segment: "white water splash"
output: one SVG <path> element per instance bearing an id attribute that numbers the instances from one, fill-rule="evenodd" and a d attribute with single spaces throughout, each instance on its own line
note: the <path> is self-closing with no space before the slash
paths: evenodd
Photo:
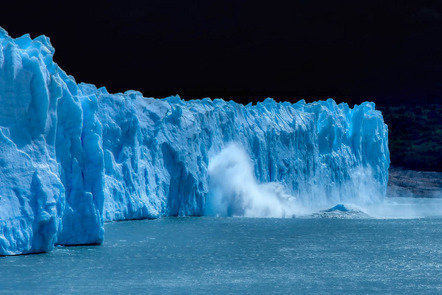
<path id="1" fill-rule="evenodd" d="M 292 196 L 286 193 L 283 185 L 275 182 L 263 183 L 258 183 L 253 172 L 253 165 L 249 157 L 245 151 L 236 144 L 230 144 L 218 154 L 212 158 L 209 164 L 209 193 L 206 205 L 206 215 L 227 216 L 264 217 L 291 217 L 297 212 L 296 199 Z"/>
<path id="2" fill-rule="evenodd" d="M 317 217 L 319 212 L 321 217 L 334 216 L 341 214 L 343 218 L 417 218 L 442 216 L 442 199 L 429 199 L 388 197 L 379 196 L 379 189 L 369 169 L 356 169 L 350 173 L 350 179 L 344 183 L 334 186 L 318 183 L 312 186 L 307 190 L 296 195 L 290 194 L 283 184 L 275 182 L 259 183 L 254 174 L 253 163 L 246 151 L 238 144 L 232 143 L 226 147 L 219 153 L 210 159 L 209 166 L 209 192 L 206 200 L 205 215 L 214 216 L 274 217 L 276 218 L 309 216 Z M 337 204 L 345 204 L 345 208 L 350 208 L 349 212 L 334 212 L 322 211 L 331 208 Z"/>

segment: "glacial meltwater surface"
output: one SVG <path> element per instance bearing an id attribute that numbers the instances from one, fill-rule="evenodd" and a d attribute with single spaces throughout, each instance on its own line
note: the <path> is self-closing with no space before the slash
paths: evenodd
<path id="1" fill-rule="evenodd" d="M 0 257 L 0 294 L 9 294 L 206 294 L 442 294 L 442 218 L 437 216 L 407 219 L 363 218 L 340 218 L 337 214 L 329 216 L 324 213 L 313 217 L 277 219 L 197 217 L 118 222 L 105 224 L 106 240 L 102 246 L 60 247 L 49 253 L 32 255 Z M 423 201 L 440 206 L 442 199 L 415 199 L 423 209 Z M 403 208 L 409 201 L 403 201 L 398 208 Z"/>

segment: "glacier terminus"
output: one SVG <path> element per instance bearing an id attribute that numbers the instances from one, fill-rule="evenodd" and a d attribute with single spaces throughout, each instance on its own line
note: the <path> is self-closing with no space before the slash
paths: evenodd
<path id="1" fill-rule="evenodd" d="M 311 103 L 278 103 L 271 99 L 247 106 L 220 99 L 184 100 L 177 96 L 161 99 L 149 98 L 136 91 L 114 94 L 90 84 L 78 83 L 53 61 L 54 49 L 46 36 L 40 36 L 34 39 L 27 35 L 14 39 L 0 27 L 0 256 L 51 251 L 56 245 L 101 244 L 104 238 L 104 222 L 170 216 L 202 216 L 292 217 L 302 213 L 300 208 L 326 209 L 341 203 L 364 204 L 381 200 L 385 194 L 389 169 L 388 131 L 380 111 L 376 111 L 374 103 L 366 102 L 351 108 L 345 103 L 337 105 L 333 99 Z"/>

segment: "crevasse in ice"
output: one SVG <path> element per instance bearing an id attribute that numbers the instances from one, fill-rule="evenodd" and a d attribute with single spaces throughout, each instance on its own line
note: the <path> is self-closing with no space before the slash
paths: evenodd
<path id="1" fill-rule="evenodd" d="M 104 237 L 103 222 L 108 221 L 168 216 L 203 215 L 287 216 L 293 213 L 283 206 L 294 206 L 293 202 L 280 202 L 277 209 L 274 200 L 297 200 L 297 205 L 318 207 L 345 202 L 362 203 L 383 197 L 388 179 L 389 157 L 386 126 L 380 113 L 373 103 L 364 103 L 351 109 L 347 104 L 336 104 L 332 99 L 314 103 L 276 103 L 273 99 L 247 106 L 220 99 L 209 99 L 185 101 L 176 96 L 163 99 L 146 98 L 136 91 L 113 94 L 89 84 L 78 83 L 53 61 L 54 49 L 46 36 L 31 39 L 28 34 L 14 40 L 0 27 L 0 255 L 8 255 L 49 251 L 56 245 L 100 244 Z M 259 192 L 261 200 L 253 200 Z M 255 184 L 251 187 L 243 185 L 248 182 Z"/>

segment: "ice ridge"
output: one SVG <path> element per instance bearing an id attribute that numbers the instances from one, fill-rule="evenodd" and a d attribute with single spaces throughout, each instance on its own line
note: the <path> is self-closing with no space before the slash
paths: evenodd
<path id="1" fill-rule="evenodd" d="M 287 193 L 305 205 L 334 204 L 346 201 L 367 202 L 384 195 L 388 178 L 389 159 L 387 129 L 381 114 L 372 103 L 366 102 L 352 109 L 345 103 L 337 105 L 333 99 L 308 104 L 303 101 L 296 103 L 278 103 L 271 99 L 252 105 L 245 106 L 231 101 L 205 99 L 185 101 L 176 95 L 163 99 L 147 98 L 135 90 L 111 95 L 106 89 L 83 83 L 79 84 L 53 61 L 54 49 L 46 36 L 33 39 L 28 35 L 13 39 L 0 27 L 0 256 L 50 251 L 55 245 L 100 244 L 104 240 L 104 221 L 206 214 L 211 195 L 209 162 L 232 143 L 240 147 L 248 155 L 252 174 L 258 183 L 272 183 L 282 185 Z M 360 193 L 369 187 L 370 195 Z"/>

